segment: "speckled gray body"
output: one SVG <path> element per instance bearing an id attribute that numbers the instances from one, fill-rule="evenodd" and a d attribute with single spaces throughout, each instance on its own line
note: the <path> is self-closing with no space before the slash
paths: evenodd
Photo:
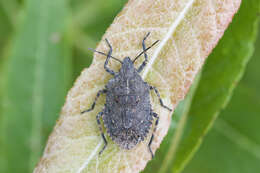
<path id="1" fill-rule="evenodd" d="M 164 105 L 160 97 L 160 95 L 156 87 L 148 85 L 141 77 L 139 74 L 147 64 L 148 58 L 146 51 L 158 42 L 158 40 L 149 47 L 147 49 L 144 42 L 149 35 L 149 32 L 144 38 L 142 44 L 143 50 L 133 61 L 128 57 L 124 58 L 123 62 L 120 60 L 112 56 L 112 47 L 106 38 L 106 42 L 110 49 L 109 50 L 108 54 L 94 50 L 96 52 L 107 56 L 104 66 L 104 69 L 109 73 L 115 77 L 109 80 L 104 89 L 99 91 L 90 109 L 81 112 L 82 114 L 90 111 L 94 109 L 97 99 L 102 93 L 106 93 L 106 101 L 104 109 L 96 116 L 98 125 L 101 133 L 102 138 L 105 144 L 103 148 L 99 153 L 100 154 L 103 152 L 107 145 L 107 141 L 103 132 L 100 119 L 103 119 L 104 125 L 106 127 L 108 135 L 123 149 L 131 149 L 146 138 L 153 122 L 153 118 L 156 119 L 152 134 L 148 144 L 148 148 L 153 158 L 153 153 L 151 149 L 151 145 L 153 140 L 155 131 L 159 121 L 159 116 L 154 112 L 152 110 L 150 102 L 150 90 L 154 90 L 159 99 L 160 105 L 170 111 L 172 110 Z M 107 66 L 110 58 L 113 58 L 122 64 L 121 69 L 116 73 Z M 134 63 L 143 53 L 145 58 L 145 59 L 141 65 L 137 69 L 134 67 Z"/>
<path id="2" fill-rule="evenodd" d="M 150 88 L 148 84 L 144 82 L 134 67 L 132 62 L 129 58 L 125 58 L 122 66 L 118 74 L 114 78 L 110 79 L 106 87 L 107 90 L 106 101 L 103 117 L 104 124 L 110 137 L 123 149 L 130 149 L 132 148 L 146 137 L 151 127 L 152 122 L 153 118 L 151 113 L 150 94 Z"/>

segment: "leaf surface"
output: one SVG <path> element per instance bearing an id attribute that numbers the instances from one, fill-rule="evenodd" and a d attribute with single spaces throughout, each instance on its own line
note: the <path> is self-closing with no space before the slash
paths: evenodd
<path id="1" fill-rule="evenodd" d="M 145 81 L 152 85 L 157 87 L 162 97 L 165 104 L 175 108 L 179 101 L 183 99 L 196 75 L 200 69 L 205 59 L 215 46 L 240 5 L 240 0 L 230 1 L 214 0 L 216 1 L 196 0 L 177 1 L 164 0 L 155 2 L 151 0 L 143 1 L 132 0 L 128 2 L 122 11 L 116 18 L 103 37 L 108 39 L 114 48 L 113 56 L 123 59 L 126 56 L 133 58 L 141 51 L 141 42 L 143 37 L 150 31 L 152 36 L 147 39 L 148 46 L 159 39 L 160 43 L 149 51 L 149 62 L 141 75 Z M 95 54 L 93 62 L 90 68 L 84 70 L 69 93 L 61 114 L 60 118 L 56 125 L 54 130 L 48 141 L 43 157 L 34 172 L 76 172 L 140 172 L 151 158 L 151 156 L 147 148 L 148 138 L 133 149 L 129 151 L 121 149 L 108 138 L 109 145 L 99 158 L 98 154 L 103 145 L 102 139 L 96 123 L 96 114 L 101 111 L 104 105 L 104 96 L 99 100 L 94 111 L 82 115 L 80 112 L 90 107 L 98 91 L 104 87 L 106 83 L 111 77 L 107 74 L 103 68 L 105 57 Z M 171 113 L 160 106 L 155 95 L 151 93 L 153 110 L 161 116 L 152 146 L 153 152 L 158 148 L 169 127 L 171 120 Z M 109 51 L 103 40 L 96 49 L 105 52 Z M 117 62 L 111 62 L 109 66 L 116 71 L 121 67 Z M 136 65 L 137 67 L 142 62 L 141 58 Z"/>
<path id="2" fill-rule="evenodd" d="M 51 0 L 28 0 L 25 12 L 24 20 L 16 33 L 6 61 L 4 64 L 4 71 L 3 76 L 4 80 L 2 104 L 3 102 L 3 107 L 1 112 L 3 116 L 1 122 L 1 159 L 4 163 L 5 168 L 1 168 L 1 172 L 9 173 L 20 172 L 31 172 L 38 160 L 43 148 L 43 145 L 53 126 L 59 112 L 59 108 L 64 101 L 64 97 L 70 81 L 70 70 L 68 48 L 65 40 L 62 36 L 66 27 L 67 3 L 63 0 L 58 0 L 54 2 Z"/>

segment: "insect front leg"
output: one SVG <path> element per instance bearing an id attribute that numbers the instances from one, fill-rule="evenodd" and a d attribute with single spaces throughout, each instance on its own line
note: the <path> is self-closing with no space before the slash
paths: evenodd
<path id="1" fill-rule="evenodd" d="M 105 62 L 104 67 L 106 71 L 112 75 L 115 75 L 115 72 L 109 68 L 108 68 L 107 64 L 108 66 L 108 62 L 112 54 L 112 47 L 107 39 L 105 39 L 106 42 L 109 48 L 110 48 Z"/>
<path id="2" fill-rule="evenodd" d="M 155 134 L 158 125 L 159 119 L 159 117 L 157 113 L 153 112 L 151 113 L 154 118 L 156 118 L 155 125 L 153 130 L 152 135 L 149 142 L 148 147 L 149 150 L 153 159 L 154 155 L 151 149 L 151 145 L 153 141 L 154 137 L 154 132 Z"/>
<path id="3" fill-rule="evenodd" d="M 161 106 L 169 110 L 170 111 L 172 111 L 172 109 L 171 109 L 165 105 L 164 105 L 159 93 L 156 87 L 152 86 L 150 86 L 150 90 L 154 90 L 159 100 Z"/>
<path id="4" fill-rule="evenodd" d="M 96 102 L 100 95 L 107 92 L 107 90 L 105 89 L 101 90 L 99 90 L 92 105 L 91 108 L 81 112 L 81 114 L 86 113 L 84 112 L 89 112 L 89 111 L 93 110 L 96 104 Z"/>
<path id="5" fill-rule="evenodd" d="M 138 69 L 137 71 L 140 73 L 146 65 L 148 61 L 148 57 L 146 51 L 146 47 L 145 42 L 146 38 L 150 35 L 150 32 L 148 32 L 148 33 L 144 38 L 142 42 L 142 45 L 145 59 Z"/>
<path id="6" fill-rule="evenodd" d="M 101 113 L 100 111 L 96 117 L 97 122 L 99 129 L 101 133 L 102 138 L 104 142 L 104 146 L 100 152 L 99 151 L 99 155 L 102 154 L 102 153 L 106 147 L 107 145 L 107 141 L 105 137 L 102 129 L 101 122 L 100 121 L 102 116 L 104 112 L 102 111 Z"/>

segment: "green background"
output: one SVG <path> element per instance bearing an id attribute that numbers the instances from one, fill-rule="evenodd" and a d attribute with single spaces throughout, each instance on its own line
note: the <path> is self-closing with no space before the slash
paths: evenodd
<path id="1" fill-rule="evenodd" d="M 125 4 L 127 0 L 108 0 L 104 1 L 95 0 L 0 0 L 0 172 L 7 173 L 23 173 L 32 172 L 42 153 L 47 139 L 59 115 L 60 110 L 65 100 L 66 93 L 82 70 L 90 65 L 92 60 L 92 52 L 88 50 L 89 47 L 94 48 L 100 40 L 107 27 L 112 23 L 113 19 Z M 202 72 L 198 76 L 185 100 L 181 102 L 174 114 L 170 130 L 157 152 L 153 161 L 149 162 L 144 172 L 152 172 L 167 173 L 171 172 L 198 173 L 254 173 L 260 171 L 260 125 L 260 95 L 258 89 L 260 89 L 260 36 L 257 37 L 260 4 L 260 0 L 243 1 L 241 8 L 221 40 L 207 60 Z"/>

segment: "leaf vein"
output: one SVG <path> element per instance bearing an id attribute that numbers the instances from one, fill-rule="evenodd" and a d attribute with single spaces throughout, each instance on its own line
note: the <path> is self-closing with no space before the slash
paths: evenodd
<path id="1" fill-rule="evenodd" d="M 185 16 L 188 11 L 195 1 L 196 0 L 190 0 L 180 14 L 177 18 L 173 23 L 166 34 L 166 35 L 159 45 L 157 49 L 155 51 L 151 59 L 148 63 L 146 68 L 145 68 L 143 73 L 142 76 L 144 78 L 146 78 L 147 75 L 154 62 L 163 48 L 164 46 L 171 37 L 172 35 L 175 31 L 177 27 L 181 22 Z"/>

